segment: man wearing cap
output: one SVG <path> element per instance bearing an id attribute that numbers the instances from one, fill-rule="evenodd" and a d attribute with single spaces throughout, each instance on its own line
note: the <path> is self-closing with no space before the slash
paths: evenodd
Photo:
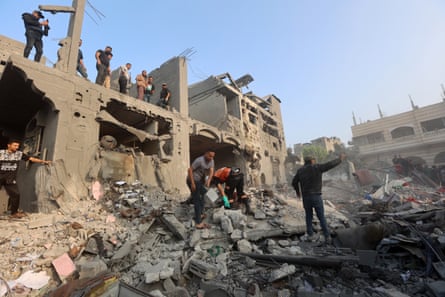
<path id="1" fill-rule="evenodd" d="M 225 208 L 230 208 L 232 203 L 236 201 L 245 204 L 246 214 L 253 214 L 250 205 L 250 200 L 244 191 L 244 174 L 240 172 L 240 168 L 234 167 L 222 167 L 216 171 L 213 177 L 212 181 L 217 187 L 222 197 Z M 236 189 L 236 195 L 234 194 Z"/>
<path id="2" fill-rule="evenodd" d="M 36 52 L 33 60 L 39 63 L 43 54 L 43 47 L 42 36 L 48 34 L 49 27 L 48 24 L 48 20 L 42 21 L 40 23 L 40 19 L 44 18 L 43 14 L 39 10 L 35 10 L 31 13 L 23 13 L 22 17 L 26 31 L 25 30 L 26 41 L 26 45 L 24 51 L 24 57 L 27 59 L 33 47 L 35 47 Z"/>
<path id="3" fill-rule="evenodd" d="M 325 241 L 330 243 L 330 233 L 328 229 L 324 213 L 324 207 L 322 197 L 322 174 L 327 171 L 339 165 L 345 158 L 345 154 L 341 153 L 339 158 L 323 164 L 316 164 L 316 158 L 307 155 L 304 159 L 304 166 L 298 170 L 292 181 L 292 185 L 295 190 L 298 197 L 302 196 L 304 209 L 305 210 L 307 238 L 310 240 L 315 240 L 316 238 L 313 232 L 312 222 L 313 218 L 313 209 L 315 209 L 316 214 L 320 222 L 320 225 L 322 229 Z"/>

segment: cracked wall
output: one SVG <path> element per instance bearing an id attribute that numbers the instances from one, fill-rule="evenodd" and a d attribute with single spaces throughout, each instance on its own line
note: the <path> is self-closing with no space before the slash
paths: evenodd
<path id="1" fill-rule="evenodd" d="M 246 172 L 249 185 L 272 185 L 284 182 L 284 160 L 286 154 L 280 114 L 272 113 L 272 108 L 279 108 L 279 100 L 264 98 L 257 102 L 241 93 L 239 89 L 213 77 L 189 88 L 187 84 L 187 66 L 185 57 L 174 57 L 149 73 L 154 76 L 156 85 L 166 82 L 172 92 L 171 110 L 166 110 L 128 95 L 89 82 L 80 77 L 26 59 L 18 54 L 17 43 L 11 42 L 2 43 L 0 78 L 0 92 L 3 96 L 0 102 L 0 144 L 4 147 L 8 138 L 17 137 L 23 140 L 22 150 L 38 157 L 53 160 L 53 166 L 48 168 L 34 164 L 22 164 L 19 174 L 19 181 L 22 194 L 21 207 L 28 211 L 49 211 L 72 200 L 90 198 L 94 181 L 122 180 L 131 183 L 138 180 L 147 185 L 156 186 L 167 192 L 188 195 L 188 189 L 184 180 L 191 160 L 200 155 L 209 147 L 216 148 L 216 166 L 239 166 Z M 259 110 L 257 122 L 253 123 L 245 117 L 245 101 Z M 202 91 L 204 95 L 197 102 L 195 94 Z"/>

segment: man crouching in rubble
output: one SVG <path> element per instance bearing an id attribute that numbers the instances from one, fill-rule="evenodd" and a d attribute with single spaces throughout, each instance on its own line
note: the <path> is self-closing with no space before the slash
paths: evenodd
<path id="1" fill-rule="evenodd" d="M 196 228 L 199 229 L 209 228 L 210 226 L 202 221 L 203 217 L 204 203 L 204 197 L 211 182 L 214 172 L 214 161 L 215 151 L 212 149 L 208 149 L 203 155 L 195 159 L 192 164 L 190 168 L 188 169 L 187 184 L 191 192 L 192 200 L 194 204 Z"/>
<path id="2" fill-rule="evenodd" d="M 246 210 L 246 214 L 253 214 L 250 205 L 250 200 L 248 196 L 244 193 L 244 175 L 239 168 L 235 167 L 222 167 L 216 171 L 213 177 L 213 182 L 217 187 L 223 200 L 224 206 L 227 209 L 231 207 L 231 203 L 241 203 L 245 204 Z M 236 191 L 236 197 L 235 194 L 235 189 Z M 223 183 L 225 185 L 223 188 Z"/>
<path id="3" fill-rule="evenodd" d="M 20 201 L 20 196 L 18 187 L 16 181 L 16 177 L 19 164 L 21 160 L 48 165 L 50 161 L 43 160 L 33 157 L 31 157 L 18 150 L 21 143 L 17 140 L 10 140 L 7 145 L 7 150 L 0 150 L 0 187 L 3 185 L 9 197 L 9 201 L 8 205 L 10 208 L 11 214 L 11 218 L 21 218 L 25 216 L 25 214 L 18 212 Z"/>
<path id="4" fill-rule="evenodd" d="M 311 241 L 316 239 L 313 233 L 312 221 L 313 219 L 313 209 L 315 209 L 316 214 L 320 222 L 320 225 L 322 229 L 325 241 L 330 243 L 330 234 L 327 225 L 324 213 L 324 209 L 322 197 L 322 174 L 327 171 L 339 165 L 346 157 L 343 152 L 339 157 L 339 158 L 323 164 L 316 164 L 316 158 L 308 156 L 304 158 L 304 166 L 298 170 L 292 181 L 292 185 L 295 190 L 298 198 L 302 194 L 303 200 L 303 204 L 305 212 L 307 236 Z"/>

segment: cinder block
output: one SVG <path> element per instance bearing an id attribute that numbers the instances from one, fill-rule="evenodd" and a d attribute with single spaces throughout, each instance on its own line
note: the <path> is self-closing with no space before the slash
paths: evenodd
<path id="1" fill-rule="evenodd" d="M 217 207 L 217 201 L 220 199 L 217 190 L 214 188 L 210 188 L 207 192 L 205 196 L 205 206 L 210 207 Z"/>

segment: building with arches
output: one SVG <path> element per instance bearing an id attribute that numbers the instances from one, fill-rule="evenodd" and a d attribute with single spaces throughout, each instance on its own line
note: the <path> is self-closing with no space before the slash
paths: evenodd
<path id="1" fill-rule="evenodd" d="M 415 165 L 438 166 L 445 165 L 445 99 L 441 102 L 423 107 L 418 107 L 412 104 L 412 110 L 394 115 L 390 116 L 383 116 L 379 119 L 365 122 L 366 123 L 354 124 L 351 128 L 353 137 L 351 142 L 358 150 L 361 158 L 368 164 L 392 164 L 392 160 L 395 155 L 408 159 Z"/>

